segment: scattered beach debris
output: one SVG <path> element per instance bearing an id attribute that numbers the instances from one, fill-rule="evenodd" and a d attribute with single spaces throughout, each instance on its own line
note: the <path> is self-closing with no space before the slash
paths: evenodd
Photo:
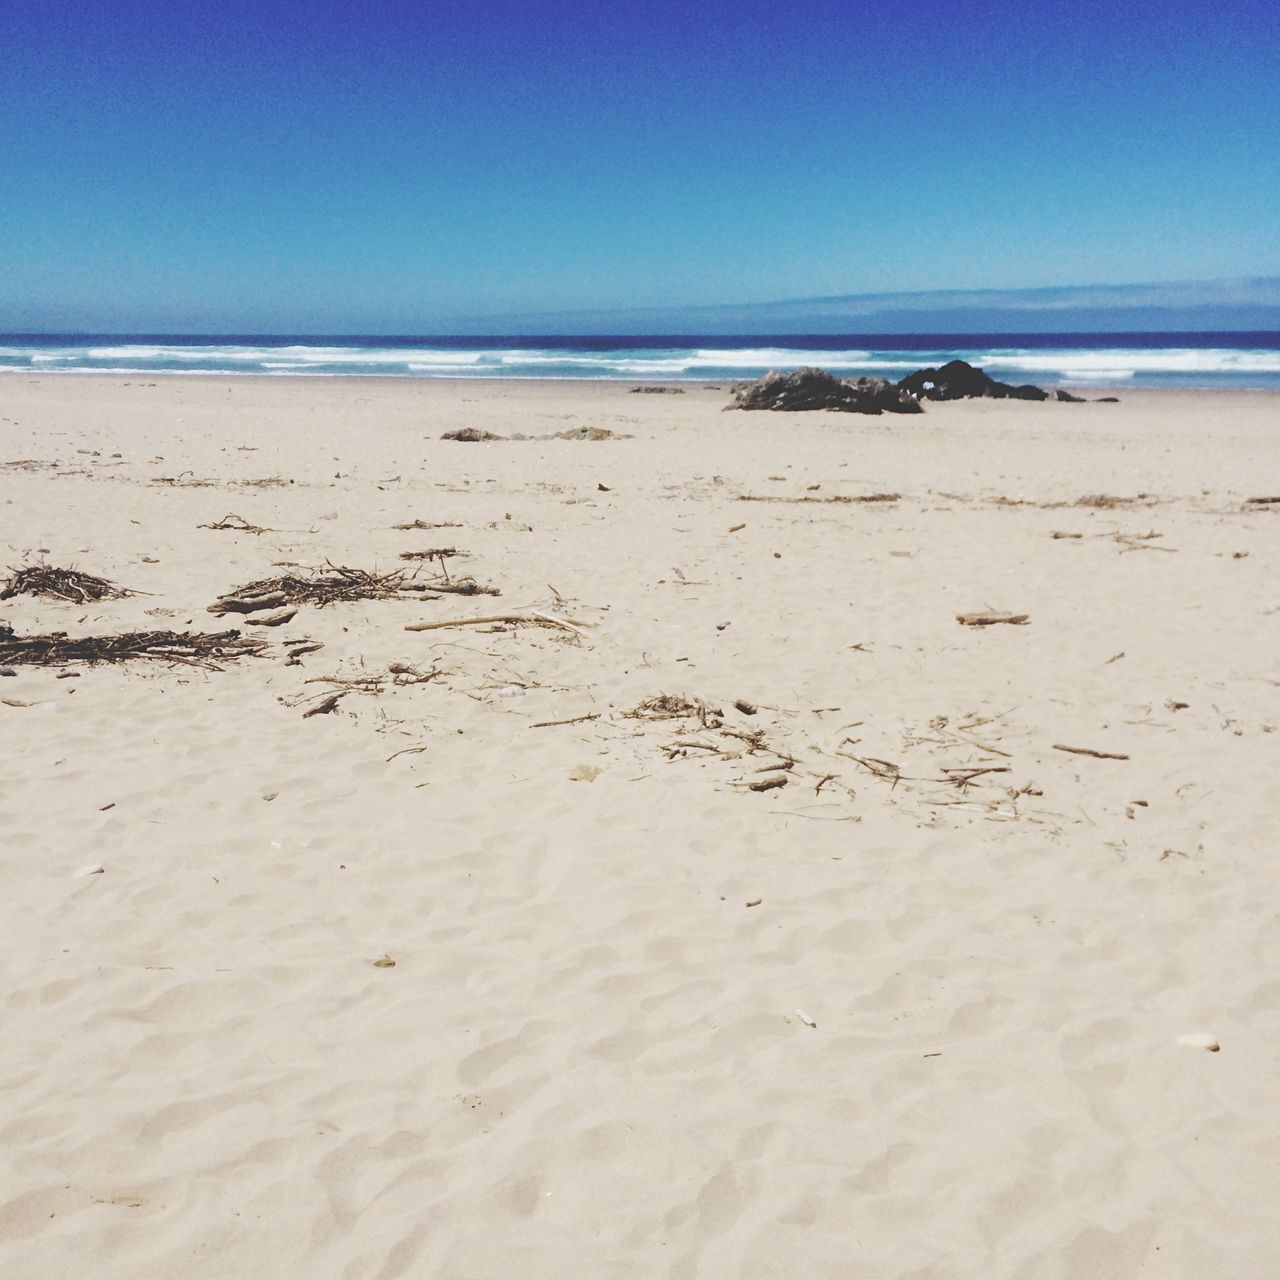
<path id="1" fill-rule="evenodd" d="M 1280 496 L 1260 496 L 1247 498 L 1245 505 L 1256 507 L 1276 505 L 1280 505 Z"/>
<path id="2" fill-rule="evenodd" d="M 151 484 L 169 487 L 196 488 L 209 488 L 216 487 L 219 482 L 212 479 L 198 478 L 192 471 L 185 471 L 176 476 L 162 476 L 152 477 Z"/>
<path id="3" fill-rule="evenodd" d="M 384 954 L 380 959 L 373 961 L 373 966 L 382 969 L 387 969 L 395 967 L 397 962 L 388 954 Z"/>
<path id="4" fill-rule="evenodd" d="M 1119 531 L 1098 536 L 1105 537 L 1121 546 L 1121 553 L 1143 550 L 1176 554 L 1178 549 L 1171 547 L 1154 545 L 1154 541 L 1163 537 L 1163 534 L 1153 531 L 1143 534 L 1126 534 Z"/>
<path id="5" fill-rule="evenodd" d="M 567 775 L 568 780 L 575 781 L 584 781 L 591 782 L 597 779 L 603 771 L 600 767 L 588 764 L 582 764 L 573 768 Z"/>
<path id="6" fill-rule="evenodd" d="M 877 415 L 885 412 L 900 413 L 921 413 L 922 408 L 916 395 L 880 378 L 840 379 L 826 370 L 804 367 L 789 373 L 770 371 L 757 381 L 736 385 L 726 409 L 788 411 L 829 410 Z"/>
<path id="7" fill-rule="evenodd" d="M 1091 757 L 1099 759 L 1125 761 L 1130 759 L 1128 754 L 1108 752 L 1089 748 L 1077 747 L 1061 744 L 1054 744 L 1052 749 L 1072 754 Z"/>
<path id="8" fill-rule="evenodd" d="M 1142 505 L 1154 505 L 1154 500 L 1150 494 L 1140 493 L 1132 497 L 1123 497 L 1107 494 L 1097 494 L 1085 495 L 1076 500 L 1074 505 L 1081 508 L 1100 509 L 1112 509 L 1129 506 Z"/>
<path id="9" fill-rule="evenodd" d="M 811 1029 L 816 1029 L 818 1024 L 808 1015 L 800 1009 L 796 1009 L 795 1012 L 798 1019 L 807 1027 Z"/>
<path id="10" fill-rule="evenodd" d="M 521 442 L 559 440 L 582 441 L 601 441 L 631 438 L 601 427 L 583 426 L 545 435 L 531 435 L 520 433 L 509 436 L 503 436 L 476 428 L 464 428 L 442 434 L 441 439 L 445 440 L 470 443 L 485 442 Z"/>
<path id="11" fill-rule="evenodd" d="M 97 875 L 105 874 L 105 867 L 100 863 L 86 866 L 79 869 L 73 873 L 74 877 L 79 878 L 85 878 Z"/>
<path id="12" fill-rule="evenodd" d="M 244 636 L 237 630 L 214 633 L 157 631 L 74 637 L 62 632 L 45 635 L 24 636 L 16 634 L 12 628 L 0 625 L 0 661 L 6 664 L 52 666 L 125 662 L 133 660 L 150 660 L 198 666 L 217 670 L 220 662 L 261 655 L 268 646 L 265 640 Z"/>
<path id="13" fill-rule="evenodd" d="M 685 389 L 680 387 L 664 385 L 647 384 L 630 387 L 630 394 L 685 394 Z"/>
<path id="14" fill-rule="evenodd" d="M 470 427 L 442 433 L 441 440 L 470 443 L 501 441 L 507 439 L 507 437 L 476 428 Z"/>
<path id="15" fill-rule="evenodd" d="M 544 438 L 561 440 L 584 441 L 604 441 L 614 439 L 630 438 L 604 428 L 589 426 L 583 426 L 555 433 L 551 436 Z"/>
<path id="16" fill-rule="evenodd" d="M 973 627 L 983 627 L 1000 624 L 1017 625 L 1026 625 L 1029 621 L 1029 614 L 1020 614 L 993 612 L 955 614 L 957 622 L 963 625 Z"/>
<path id="17" fill-rule="evenodd" d="M 447 521 L 441 522 L 427 522 L 420 519 L 416 519 L 410 522 L 400 523 L 391 527 L 398 531 L 429 530 L 448 528 L 463 528 L 462 522 Z"/>
<path id="18" fill-rule="evenodd" d="M 696 698 L 664 694 L 646 700 L 624 714 L 627 718 L 645 720 L 667 720 L 687 718 L 696 718 L 704 728 L 720 728 L 723 723 L 723 712 Z"/>
<path id="19" fill-rule="evenodd" d="M 738 495 L 736 501 L 769 503 L 837 505 L 876 504 L 890 503 L 900 501 L 902 494 L 894 492 L 881 492 L 862 495 L 832 495 L 819 497 L 811 496 L 789 497 L 777 495 L 756 495 L 748 494 Z M 736 528 L 746 527 L 741 525 Z"/>
<path id="20" fill-rule="evenodd" d="M 238 515 L 232 513 L 215 522 L 197 525 L 198 528 L 220 531 L 234 531 L 256 535 L 260 535 L 270 530 L 252 523 Z"/>
<path id="21" fill-rule="evenodd" d="M 285 604 L 313 604 L 321 607 L 335 603 L 379 599 L 408 599 L 405 590 L 406 577 L 403 571 L 374 572 L 329 564 L 322 567 L 255 581 L 233 589 L 210 606 L 208 611 L 217 615 L 229 612 L 246 613 L 277 608 Z"/>
<path id="22" fill-rule="evenodd" d="M 136 593 L 102 578 L 76 570 L 41 564 L 11 570 L 11 577 L 0 593 L 0 600 L 26 595 L 66 601 L 80 604 L 110 599 L 123 599 Z"/>
<path id="23" fill-rule="evenodd" d="M 56 470 L 59 464 L 52 461 L 33 459 L 18 459 L 0 462 L 0 470 L 11 471 L 33 472 L 43 470 Z"/>

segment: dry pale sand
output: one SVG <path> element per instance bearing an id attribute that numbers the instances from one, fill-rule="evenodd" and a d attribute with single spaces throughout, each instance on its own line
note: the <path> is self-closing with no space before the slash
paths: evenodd
<path id="1" fill-rule="evenodd" d="M 724 391 L 638 397 L 622 385 L 21 376 L 0 379 L 0 557 L 82 568 L 148 594 L 87 606 L 17 596 L 0 613 L 19 633 L 227 627 L 205 610 L 214 597 L 285 562 L 399 568 L 401 552 L 456 545 L 451 570 L 500 587 L 503 596 L 304 606 L 261 657 L 211 671 L 188 666 L 26 667 L 1 681 L 0 1275 L 27 1278 L 758 1277 L 1262 1280 L 1280 1274 L 1280 910 L 1275 889 L 1280 823 L 1280 512 L 1244 500 L 1280 493 L 1280 401 L 1273 395 L 1125 393 L 1121 405 L 958 403 L 915 418 L 721 413 Z M 539 627 L 405 632 L 404 623 L 531 607 L 583 619 L 586 636 Z M 453 444 L 439 434 L 463 426 L 533 435 L 599 425 L 631 439 Z M 659 694 L 703 699 L 720 717 L 652 720 L 625 713 Z M 302 718 L 333 677 L 376 677 L 325 715 Z M 1027 626 L 962 627 L 954 615 L 983 608 L 1029 613 Z M 269 530 L 259 535 L 199 528 L 232 512 Z M 391 663 L 439 673 L 426 683 L 394 684 Z M 792 759 L 787 787 L 747 790 Z M 286 666 L 286 640 L 324 645 Z M 1055 743 L 1127 755 L 1120 761 L 1064 752 Z M 395 531 L 414 518 L 459 528 Z M 894 492 L 892 503 L 824 502 Z"/>

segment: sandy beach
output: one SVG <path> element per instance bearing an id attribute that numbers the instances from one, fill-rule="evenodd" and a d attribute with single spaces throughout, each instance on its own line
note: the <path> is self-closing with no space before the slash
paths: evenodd
<path id="1" fill-rule="evenodd" d="M 1269 1280 L 1280 1271 L 1280 899 L 1280 502 L 1280 441 L 1280 394 L 1120 391 L 1121 404 L 955 402 L 913 417 L 722 412 L 729 388 L 637 395 L 624 383 L 8 374 L 0 396 L 0 575 L 40 562 L 99 575 L 137 594 L 81 604 L 20 594 L 0 603 L 0 625 L 20 636 L 240 630 L 267 643 L 263 653 L 217 663 L 9 664 L 0 684 L 0 1008 L 0 1271 L 8 1280 L 311 1277 L 317 1280 L 818 1277 L 846 1280 Z M 501 595 L 422 591 L 316 607 L 271 628 L 208 607 L 246 583 L 329 565 L 405 575 L 410 588 L 471 578 Z M 406 625 L 498 614 L 529 620 L 408 632 Z M 467 444 L 439 438 L 464 427 L 523 439 Z M 1027 620 L 964 626 L 978 612 Z"/>

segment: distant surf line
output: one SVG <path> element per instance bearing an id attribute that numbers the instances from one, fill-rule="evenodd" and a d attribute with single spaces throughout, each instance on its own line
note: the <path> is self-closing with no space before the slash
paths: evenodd
<path id="1" fill-rule="evenodd" d="M 269 377 L 301 376 L 571 379 L 654 381 L 744 380 L 773 369 L 812 366 L 845 376 L 876 375 L 896 380 L 916 369 L 959 357 L 994 374 L 1051 383 L 1131 386 L 1280 388 L 1280 333 L 1218 334 L 1038 335 L 769 335 L 710 338 L 694 335 L 622 335 L 611 337 L 337 337 L 222 335 L 0 335 L 0 371 L 32 373 L 112 372 L 132 375 L 245 374 Z"/>

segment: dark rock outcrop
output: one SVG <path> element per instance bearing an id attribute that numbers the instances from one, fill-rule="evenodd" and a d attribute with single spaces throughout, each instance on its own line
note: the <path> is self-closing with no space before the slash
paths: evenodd
<path id="1" fill-rule="evenodd" d="M 914 393 L 880 378 L 841 379 L 824 370 L 813 368 L 802 368 L 790 373 L 772 371 L 756 381 L 735 387 L 729 409 L 788 411 L 825 410 L 870 414 L 923 412 Z"/>
<path id="2" fill-rule="evenodd" d="M 898 388 L 920 398 L 934 400 L 951 400 L 976 397 L 1043 401 L 1049 398 L 1049 392 L 1032 385 L 1013 386 L 993 379 L 983 371 L 962 360 L 953 360 L 939 368 L 920 369 L 908 375 L 897 384 Z"/>
<path id="3" fill-rule="evenodd" d="M 1075 403 L 1086 403 L 1085 398 L 1077 396 L 1065 390 L 1059 389 L 1054 392 L 1054 397 L 1058 402 Z"/>

